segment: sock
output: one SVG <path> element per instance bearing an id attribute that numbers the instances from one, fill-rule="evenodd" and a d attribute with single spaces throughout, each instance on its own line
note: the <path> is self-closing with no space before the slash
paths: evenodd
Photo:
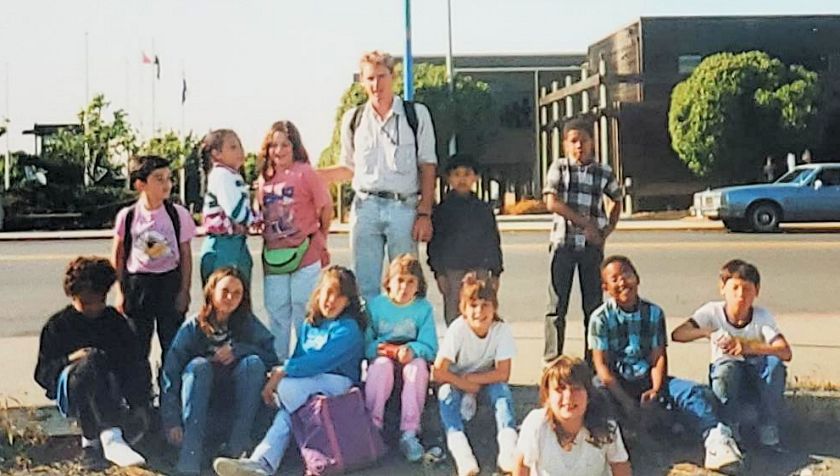
<path id="1" fill-rule="evenodd" d="M 95 448 L 100 448 L 101 446 L 99 439 L 89 439 L 83 436 L 81 438 L 81 447 L 84 448 L 92 447 Z"/>
<path id="2" fill-rule="evenodd" d="M 102 444 L 103 452 L 105 458 L 120 467 L 132 466 L 145 464 L 145 458 L 130 447 L 123 438 L 121 429 L 116 427 L 101 431 L 100 440 Z"/>

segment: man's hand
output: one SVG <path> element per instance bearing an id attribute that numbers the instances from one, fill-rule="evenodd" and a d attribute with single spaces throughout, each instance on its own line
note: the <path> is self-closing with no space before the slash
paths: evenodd
<path id="1" fill-rule="evenodd" d="M 420 215 L 418 214 L 415 219 L 412 232 L 412 236 L 415 241 L 422 242 L 427 242 L 432 238 L 433 229 L 431 219 L 428 215 Z"/>
<path id="2" fill-rule="evenodd" d="M 600 230 L 595 225 L 590 222 L 584 228 L 584 232 L 587 244 L 594 246 L 602 247 L 604 243 L 604 236 Z"/>
<path id="3" fill-rule="evenodd" d="M 398 348 L 396 356 L 396 360 L 401 364 L 405 365 L 411 362 L 414 358 L 413 352 L 407 345 L 403 345 Z"/>
<path id="4" fill-rule="evenodd" d="M 190 294 L 188 289 L 180 290 L 175 299 L 175 310 L 182 314 L 186 313 L 189 307 L 190 301 Z"/>
<path id="5" fill-rule="evenodd" d="M 211 359 L 213 361 L 221 364 L 227 366 L 234 362 L 235 358 L 232 348 L 230 344 L 226 344 L 216 349 L 215 353 Z"/>
<path id="6" fill-rule="evenodd" d="M 93 349 L 92 347 L 86 347 L 77 350 L 68 355 L 68 362 L 72 363 L 82 359 L 88 356 Z"/>

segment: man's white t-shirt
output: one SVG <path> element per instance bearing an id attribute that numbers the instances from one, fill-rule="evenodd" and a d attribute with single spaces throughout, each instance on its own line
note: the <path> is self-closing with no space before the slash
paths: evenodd
<path id="1" fill-rule="evenodd" d="M 451 361 L 450 371 L 457 374 L 481 372 L 492 370 L 496 362 L 511 359 L 516 355 L 516 347 L 510 326 L 502 321 L 494 321 L 491 325 L 487 335 L 483 338 L 476 335 L 470 327 L 465 318 L 461 316 L 451 323 L 445 334 L 437 356 Z"/>
<path id="2" fill-rule="evenodd" d="M 727 320 L 725 312 L 725 301 L 713 301 L 704 305 L 695 312 L 691 319 L 702 329 L 710 329 L 714 331 L 710 339 L 711 363 L 716 363 L 731 360 L 744 360 L 744 356 L 734 356 L 724 353 L 717 344 L 716 339 L 725 333 L 746 341 L 760 342 L 769 344 L 781 334 L 771 313 L 763 307 L 753 306 L 753 312 L 751 321 L 743 327 L 736 327 Z"/>
<path id="3" fill-rule="evenodd" d="M 549 476 L 565 474 L 579 476 L 611 476 L 610 463 L 619 463 L 628 461 L 628 454 L 624 445 L 619 428 L 614 424 L 615 432 L 613 441 L 599 448 L 586 440 L 590 434 L 586 428 L 582 428 L 576 436 L 571 449 L 567 451 L 561 447 L 556 435 L 547 422 L 545 407 L 530 412 L 523 422 L 519 434 L 518 449 L 523 456 L 524 464 L 529 467 L 531 476 Z"/>

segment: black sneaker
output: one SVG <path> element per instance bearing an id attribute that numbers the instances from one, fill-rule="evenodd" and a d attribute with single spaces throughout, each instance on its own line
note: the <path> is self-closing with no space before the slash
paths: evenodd
<path id="1" fill-rule="evenodd" d="M 81 466 L 87 470 L 92 471 L 102 471 L 108 468 L 110 464 L 104 457 L 100 448 L 92 447 L 84 447 L 81 454 L 80 461 Z"/>

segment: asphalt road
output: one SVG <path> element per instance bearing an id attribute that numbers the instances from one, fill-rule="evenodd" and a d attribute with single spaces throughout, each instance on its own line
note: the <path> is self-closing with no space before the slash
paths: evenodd
<path id="1" fill-rule="evenodd" d="M 763 277 L 759 302 L 778 314 L 796 314 L 804 317 L 840 313 L 840 234 L 821 233 L 787 233 L 775 235 L 735 234 L 712 232 L 619 231 L 609 240 L 606 252 L 624 254 L 634 260 L 642 277 L 641 294 L 661 305 L 669 316 L 688 316 L 704 302 L 719 297 L 716 278 L 719 267 L 728 259 L 739 257 L 757 265 Z M 46 318 L 67 303 L 62 290 L 62 269 L 71 258 L 84 254 L 108 255 L 111 243 L 106 240 L 68 240 L 62 241 L 0 242 L 0 337 L 37 334 Z M 500 301 L 502 317 L 512 321 L 541 321 L 547 300 L 548 261 L 546 232 L 505 232 L 502 236 L 506 272 L 502 276 Z M 332 235 L 330 243 L 334 263 L 350 265 L 350 256 L 347 235 Z M 255 278 L 253 296 L 257 315 L 264 318 L 261 280 Z M 191 311 L 196 311 L 202 298 L 197 273 L 193 280 Z M 570 319 L 581 319 L 576 283 L 570 310 Z M 430 298 L 440 312 L 442 307 L 439 293 L 431 286 Z M 260 239 L 254 237 L 248 242 L 254 252 L 259 252 Z M 193 242 L 194 258 L 197 262 L 201 239 Z M 260 270 L 255 268 L 254 277 L 260 277 Z"/>

